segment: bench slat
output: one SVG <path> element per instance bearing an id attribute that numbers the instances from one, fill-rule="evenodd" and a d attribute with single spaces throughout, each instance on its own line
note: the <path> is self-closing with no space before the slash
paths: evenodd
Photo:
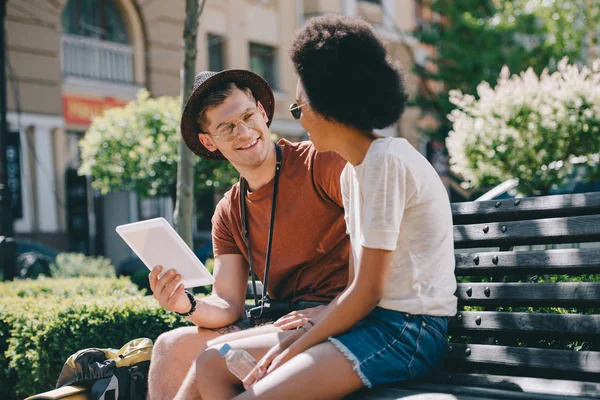
<path id="1" fill-rule="evenodd" d="M 435 392 L 435 387 L 425 393 L 420 391 L 390 386 L 379 386 L 372 389 L 365 389 L 343 398 L 345 400 L 396 400 L 405 398 L 411 400 L 490 400 L 489 393 L 483 396 L 465 395 L 460 394 L 454 395 L 448 395 L 441 391 Z M 500 397 L 494 397 L 497 399 Z"/>
<path id="2" fill-rule="evenodd" d="M 476 344 L 466 344 L 450 343 L 447 355 L 447 361 L 458 361 L 470 363 L 486 364 L 525 368 L 532 368 L 556 371 L 563 371 L 594 374 L 600 374 L 600 352 L 529 348 Z"/>
<path id="3" fill-rule="evenodd" d="M 459 283 L 456 293 L 460 305 L 479 306 L 495 306 L 499 305 L 508 306 L 512 305 L 537 306 L 578 307 L 595 307 L 600 306 L 600 282 L 563 282 L 559 283 Z"/>
<path id="4" fill-rule="evenodd" d="M 469 311 L 462 311 L 450 320 L 449 330 L 450 334 L 462 334 L 474 332 L 484 332 L 509 334 L 519 337 L 523 334 L 551 336 L 594 336 L 600 340 L 600 315 L 560 314 L 517 312 Z"/>
<path id="5" fill-rule="evenodd" d="M 455 254 L 456 266 L 455 275 L 460 276 L 494 276 L 510 274 L 556 274 L 565 273 L 569 274 L 600 273 L 600 248 L 589 248 L 585 249 L 559 249 L 539 251 L 484 252 Z"/>
<path id="6" fill-rule="evenodd" d="M 453 203 L 452 208 L 454 224 L 472 224 L 486 222 L 492 222 L 549 218 L 596 214 L 600 214 L 600 193 L 589 193 L 566 195 L 560 195 L 514 199 L 497 200 L 476 202 Z"/>
<path id="7" fill-rule="evenodd" d="M 490 375 L 471 373 L 441 373 L 427 380 L 429 381 L 454 385 L 463 385 L 494 388 L 499 389 L 531 393 L 537 393 L 558 395 L 565 396 L 584 396 L 592 398 L 600 398 L 600 383 L 551 379 L 520 377 L 501 375 Z M 406 387 L 410 387 L 409 383 Z"/>
<path id="8" fill-rule="evenodd" d="M 561 218 L 554 218 L 531 221 L 512 221 L 496 223 L 454 226 L 454 234 L 455 248 L 469 248 L 545 244 L 573 243 L 584 242 L 600 241 L 600 214 L 591 216 L 585 216 Z"/>
<path id="9" fill-rule="evenodd" d="M 511 391 L 502 389 L 462 386 L 464 385 L 431 384 L 416 382 L 411 382 L 405 386 L 418 393 L 422 393 L 426 394 L 433 393 L 444 393 L 454 395 L 481 396 L 479 397 L 489 399 L 516 400 L 540 400 L 540 393 L 531 393 Z M 545 394 L 542 399 L 551 400 L 572 400 L 572 397 L 568 397 L 563 395 L 551 395 Z M 445 397 L 449 400 L 455 397 Z M 591 399 L 587 397 L 583 399 Z M 429 400 L 429 397 L 424 398 Z"/>

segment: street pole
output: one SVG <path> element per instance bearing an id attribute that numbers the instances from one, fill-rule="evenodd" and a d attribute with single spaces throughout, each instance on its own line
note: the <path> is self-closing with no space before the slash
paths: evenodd
<path id="1" fill-rule="evenodd" d="M 12 280 L 16 274 L 16 245 L 14 237 L 13 219 L 11 209 L 10 194 L 8 184 L 7 157 L 8 138 L 7 109 L 6 55 L 6 43 L 5 26 L 6 6 L 7 0 L 0 0 L 0 267 L 3 271 L 4 280 Z"/>

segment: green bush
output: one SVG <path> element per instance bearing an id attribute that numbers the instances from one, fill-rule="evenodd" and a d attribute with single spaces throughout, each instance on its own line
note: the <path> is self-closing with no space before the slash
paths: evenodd
<path id="1" fill-rule="evenodd" d="M 180 138 L 179 128 L 181 116 L 180 98 L 165 96 L 151 99 L 149 91 L 143 90 L 138 93 L 137 99 L 124 107 L 108 110 L 101 116 L 95 119 L 80 142 L 82 165 L 77 172 L 92 178 L 92 187 L 104 194 L 115 191 L 133 191 L 143 198 L 159 196 L 170 196 L 174 193 L 177 179 L 178 145 Z M 231 163 L 216 163 L 198 158 L 194 158 L 194 193 L 212 194 L 215 189 L 225 192 L 239 179 L 239 174 Z"/>
<path id="2" fill-rule="evenodd" d="M 110 259 L 100 256 L 91 257 L 80 253 L 60 253 L 57 256 L 54 264 L 51 269 L 53 277 L 61 278 L 78 277 L 112 277 L 116 276 L 114 267 L 111 264 Z"/>
<path id="3" fill-rule="evenodd" d="M 450 90 L 450 102 L 457 107 L 448 117 L 454 124 L 446 142 L 450 158 L 451 169 L 466 180 L 460 185 L 466 188 L 494 185 L 513 178 L 519 178 L 519 191 L 526 195 L 543 194 L 564 185 L 581 170 L 583 179 L 596 178 L 600 172 L 600 99 L 595 88 L 600 80 L 600 61 L 595 61 L 591 68 L 576 64 L 569 65 L 566 57 L 558 63 L 556 72 L 550 73 L 545 69 L 539 77 L 530 67 L 526 72 L 511 76 L 507 67 L 503 68 L 495 88 L 483 81 L 477 88 L 477 97 L 457 90 Z"/>
<path id="4" fill-rule="evenodd" d="M 8 297 L 39 297 L 44 296 L 52 298 L 67 298 L 79 295 L 86 296 L 135 296 L 144 294 L 127 278 L 124 277 L 120 278 L 67 278 L 63 279 L 45 278 L 41 278 L 37 280 L 20 280 L 5 282 L 0 282 L 0 299 Z"/>
<path id="5" fill-rule="evenodd" d="M 164 310 L 153 298 L 143 296 L 128 279 L 94 279 L 87 278 L 76 280 L 72 279 L 60 280 L 46 279 L 37 281 L 9 282 L 2 283 L 0 287 L 0 372 L 0 399 L 16 399 L 53 389 L 65 361 L 70 355 L 86 347 L 119 348 L 130 340 L 141 337 L 147 337 L 154 340 L 163 332 L 189 324 L 186 320 Z"/>

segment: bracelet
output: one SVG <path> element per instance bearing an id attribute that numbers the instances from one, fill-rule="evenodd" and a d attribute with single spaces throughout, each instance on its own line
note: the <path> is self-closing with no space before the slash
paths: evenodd
<path id="1" fill-rule="evenodd" d="M 176 314 L 181 315 L 179 316 L 187 317 L 193 314 L 196 309 L 196 300 L 194 296 L 190 291 L 186 290 L 185 289 L 185 294 L 186 294 L 191 304 L 191 309 L 187 312 L 186 313 L 182 313 L 176 312 Z"/>

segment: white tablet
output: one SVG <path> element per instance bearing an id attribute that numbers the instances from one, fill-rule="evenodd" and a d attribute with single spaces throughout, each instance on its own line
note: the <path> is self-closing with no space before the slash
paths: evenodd
<path id="1" fill-rule="evenodd" d="M 150 270 L 159 265 L 163 267 L 163 274 L 169 270 L 174 269 L 182 276 L 181 283 L 187 288 L 209 285 L 214 282 L 214 278 L 183 240 L 163 217 L 147 220 L 115 227 L 117 232 Z"/>

